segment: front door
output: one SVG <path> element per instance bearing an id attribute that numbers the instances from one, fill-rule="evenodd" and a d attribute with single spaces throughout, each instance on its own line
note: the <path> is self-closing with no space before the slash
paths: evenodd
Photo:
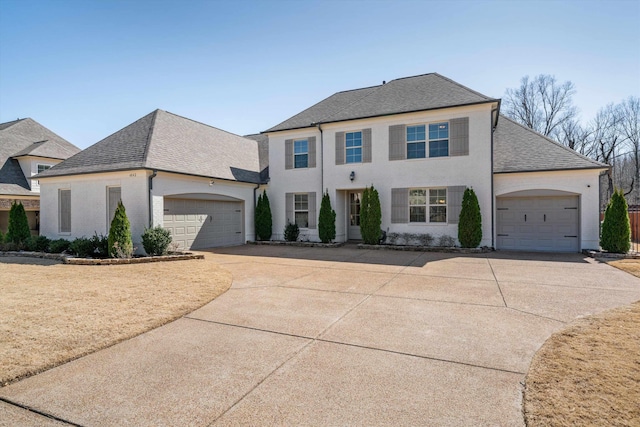
<path id="1" fill-rule="evenodd" d="M 348 229 L 348 236 L 349 240 L 362 240 L 360 229 L 360 211 L 362 195 L 362 192 L 349 192 L 349 206 Z"/>

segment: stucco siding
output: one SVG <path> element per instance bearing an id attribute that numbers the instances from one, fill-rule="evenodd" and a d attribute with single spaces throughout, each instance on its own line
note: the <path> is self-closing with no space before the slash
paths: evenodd
<path id="1" fill-rule="evenodd" d="M 518 194 L 532 196 L 538 195 L 553 194 L 548 192 L 558 191 L 578 195 L 580 206 L 580 249 L 599 249 L 599 170 L 580 170 L 576 171 L 560 171 L 495 174 L 494 191 L 496 197 Z"/>
<path id="2" fill-rule="evenodd" d="M 269 134 L 270 146 L 270 197 L 272 201 L 274 232 L 276 238 L 281 238 L 285 223 L 285 192 L 317 192 L 317 212 L 324 189 L 328 190 L 336 213 L 336 241 L 347 240 L 346 228 L 348 215 L 347 190 L 359 190 L 372 185 L 379 191 L 382 211 L 382 229 L 395 232 L 428 233 L 437 237 L 444 234 L 457 238 L 457 225 L 447 224 L 391 224 L 391 188 L 468 186 L 473 188 L 478 196 L 483 216 L 483 236 L 482 245 L 491 245 L 491 117 L 489 105 L 473 106 L 406 114 L 322 125 L 322 137 L 317 127 Z M 436 123 L 464 117 L 469 117 L 469 155 L 389 161 L 389 126 L 401 124 L 408 125 Z M 336 164 L 336 133 L 356 131 L 371 128 L 371 163 Z M 316 168 L 285 170 L 285 140 L 302 138 L 316 135 L 318 156 Z M 317 230 L 304 230 L 310 240 L 317 240 Z M 356 175 L 354 181 L 350 180 L 351 171 Z"/>
<path id="3" fill-rule="evenodd" d="M 107 216 L 107 186 L 121 186 L 121 197 L 131 225 L 132 238 L 134 245 L 141 250 L 141 236 L 148 221 L 147 182 L 148 171 L 142 170 L 46 178 L 40 181 L 41 191 L 41 234 L 53 239 L 63 238 L 71 240 L 78 237 L 91 237 L 94 233 L 107 235 L 109 226 Z M 60 189 L 71 189 L 71 233 L 59 233 L 58 202 L 58 193 Z"/>

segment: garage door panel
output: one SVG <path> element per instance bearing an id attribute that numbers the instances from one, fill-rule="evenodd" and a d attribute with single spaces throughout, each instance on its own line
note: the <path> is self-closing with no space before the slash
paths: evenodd
<path id="1" fill-rule="evenodd" d="M 243 219 L 242 202 L 217 201 L 193 199 L 173 199 L 167 198 L 165 202 L 164 228 L 168 229 L 172 234 L 174 242 L 178 243 L 182 249 L 201 249 L 219 246 L 238 245 L 244 242 L 242 229 L 243 225 Z"/>
<path id="2" fill-rule="evenodd" d="M 498 249 L 548 251 L 579 251 L 579 238 L 564 236 L 579 236 L 579 212 L 578 208 L 579 201 L 577 196 L 569 196 L 565 197 L 497 198 L 497 240 L 496 245 Z"/>

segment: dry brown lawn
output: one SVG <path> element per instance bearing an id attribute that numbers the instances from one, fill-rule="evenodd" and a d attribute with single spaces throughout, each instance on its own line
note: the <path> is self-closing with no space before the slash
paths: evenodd
<path id="1" fill-rule="evenodd" d="M 535 356 L 526 379 L 524 398 L 525 421 L 528 426 L 561 426 L 596 425 L 640 426 L 640 301 L 629 306 L 609 311 L 592 317 L 581 319 L 550 338 Z M 640 260 L 620 260 L 609 263 L 640 277 Z"/>
<path id="2" fill-rule="evenodd" d="M 232 279 L 231 274 L 208 259 L 126 265 L 98 266 L 77 266 L 31 258 L 1 257 L 0 265 L 0 385 L 5 385 L 132 337 L 182 316 L 204 305 L 228 289 Z"/>

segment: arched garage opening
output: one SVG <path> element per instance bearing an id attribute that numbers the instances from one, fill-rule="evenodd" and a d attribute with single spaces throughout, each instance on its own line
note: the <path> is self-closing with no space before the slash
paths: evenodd
<path id="1" fill-rule="evenodd" d="M 190 193 L 186 194 L 164 195 L 163 227 L 171 232 L 173 241 L 181 249 L 202 249 L 215 247 L 239 245 L 243 244 L 245 240 L 244 221 L 244 201 L 224 195 L 200 193 Z"/>
<path id="2" fill-rule="evenodd" d="M 574 193 L 552 190 L 537 189 L 509 193 L 496 196 L 496 249 L 524 251 L 565 252 L 579 252 L 581 240 L 580 227 L 580 196 Z"/>

